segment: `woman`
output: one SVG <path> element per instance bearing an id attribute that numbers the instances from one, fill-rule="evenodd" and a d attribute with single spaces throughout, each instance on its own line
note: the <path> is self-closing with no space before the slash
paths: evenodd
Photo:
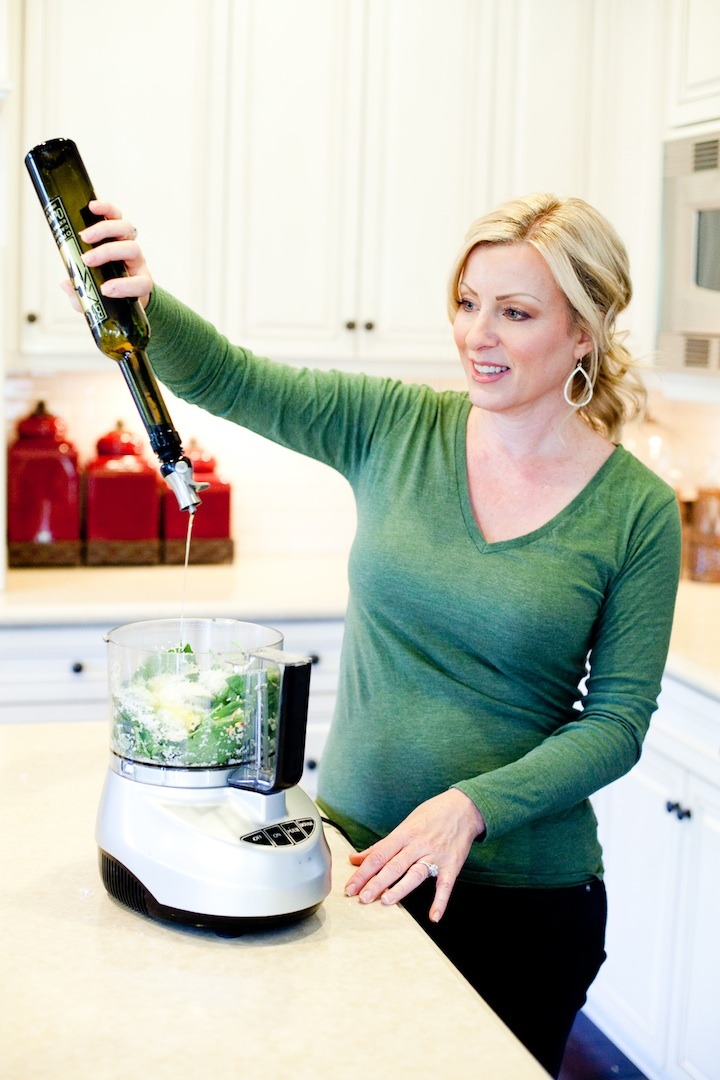
<path id="1" fill-rule="evenodd" d="M 177 395 L 339 469 L 354 487 L 359 524 L 349 563 L 350 590 L 337 707 L 319 777 L 319 803 L 358 848 L 345 891 L 364 903 L 401 901 L 551 1074 L 557 1075 L 573 1019 L 604 957 L 605 900 L 601 855 L 589 795 L 633 767 L 656 702 L 667 650 L 679 570 L 680 528 L 675 493 L 613 440 L 641 393 L 627 388 L 630 357 L 616 335 L 615 320 L 632 296 L 625 249 L 610 225 L 584 201 L 541 195 L 511 202 L 477 221 L 468 234 L 450 283 L 450 315 L 469 391 L 442 393 L 385 379 L 283 367 L 231 346 L 217 332 L 154 285 L 130 224 L 108 203 L 90 204 L 108 219 L 85 230 L 86 243 L 111 240 L 84 255 L 89 266 L 124 259 L 129 276 L 105 284 L 106 294 L 141 297 L 152 326 L 150 358 L 157 374 Z"/>

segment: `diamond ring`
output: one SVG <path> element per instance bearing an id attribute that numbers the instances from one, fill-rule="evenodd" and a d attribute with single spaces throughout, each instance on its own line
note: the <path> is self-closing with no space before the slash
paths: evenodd
<path id="1" fill-rule="evenodd" d="M 438 876 L 439 868 L 437 864 L 429 862 L 425 860 L 419 860 L 417 861 L 427 868 L 429 878 L 434 878 Z"/>

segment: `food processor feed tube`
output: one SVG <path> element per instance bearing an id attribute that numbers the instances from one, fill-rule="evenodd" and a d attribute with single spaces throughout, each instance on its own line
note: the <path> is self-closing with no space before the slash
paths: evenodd
<path id="1" fill-rule="evenodd" d="M 152 448 L 160 462 L 160 473 L 177 498 L 180 508 L 193 514 L 200 503 L 198 492 L 205 486 L 195 482 L 191 462 L 184 454 L 179 435 L 173 425 L 145 352 L 150 336 L 149 324 L 141 304 L 136 300 L 105 297 L 101 291 L 102 282 L 126 275 L 122 263 L 112 263 L 93 269 L 84 265 L 81 256 L 91 245 L 83 244 L 78 235 L 82 230 L 101 219 L 89 211 L 88 203 L 97 197 L 74 141 L 60 138 L 37 145 L 26 155 L 25 163 L 96 343 L 103 354 L 118 362 L 148 435 Z"/>

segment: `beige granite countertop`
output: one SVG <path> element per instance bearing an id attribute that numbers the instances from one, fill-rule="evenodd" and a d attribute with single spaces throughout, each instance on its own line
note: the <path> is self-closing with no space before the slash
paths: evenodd
<path id="1" fill-rule="evenodd" d="M 546 1074 L 406 914 L 400 908 L 365 907 L 343 895 L 349 845 L 328 827 L 333 859 L 333 890 L 317 913 L 295 926 L 231 939 L 154 922 L 109 899 L 100 881 L 94 839 L 94 818 L 107 763 L 105 724 L 77 723 L 0 726 L 0 774 L 3 799 L 0 890 L 4 928 L 0 988 L 1 1074 L 9 1080 L 196 1080 L 200 1077 L 228 1080 L 257 1075 L 272 1080 L 356 1080 L 469 1076 L 491 1080 L 538 1080 Z"/>
<path id="2" fill-rule="evenodd" d="M 186 574 L 183 566 L 91 567 L 8 569 L 5 590 L 0 593 L 0 625 L 52 625 L 76 623 L 116 625 L 120 622 L 179 616 L 184 598 L 186 616 L 238 617 L 245 620 L 343 618 L 347 602 L 347 556 L 320 555 L 246 556 L 229 565 L 191 565 Z"/>
<path id="3" fill-rule="evenodd" d="M 720 701 L 720 584 L 710 584 L 683 580 L 679 589 L 666 671 L 670 675 Z"/>

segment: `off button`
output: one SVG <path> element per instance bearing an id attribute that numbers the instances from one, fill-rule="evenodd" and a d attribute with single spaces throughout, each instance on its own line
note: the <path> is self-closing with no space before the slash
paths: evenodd
<path id="1" fill-rule="evenodd" d="M 250 834 L 244 835 L 241 839 L 245 842 L 256 845 L 265 846 L 272 846 L 272 842 L 268 835 L 263 830 Z"/>

